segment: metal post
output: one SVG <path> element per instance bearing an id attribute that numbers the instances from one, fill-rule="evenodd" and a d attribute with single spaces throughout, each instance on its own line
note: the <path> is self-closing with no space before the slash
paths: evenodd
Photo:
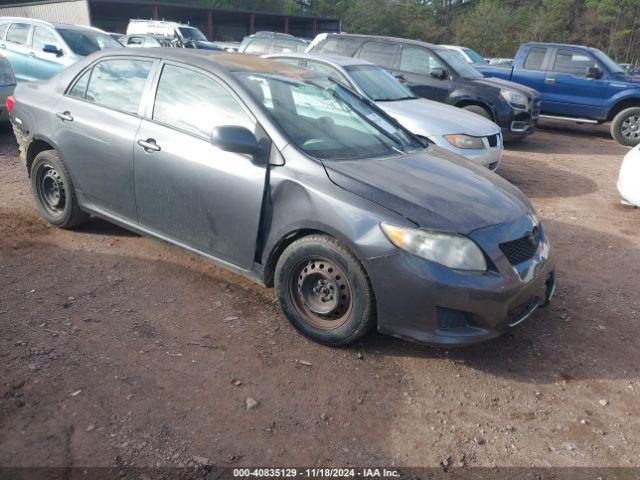
<path id="1" fill-rule="evenodd" d="M 158 9 L 158 5 L 155 5 L 155 3 L 152 7 L 152 13 L 154 21 L 159 19 Z"/>
<path id="2" fill-rule="evenodd" d="M 256 14 L 252 13 L 250 15 L 250 22 L 249 26 L 250 34 L 254 34 L 255 32 L 255 15 Z"/>
<path id="3" fill-rule="evenodd" d="M 214 11 L 210 10 L 207 13 L 207 18 L 208 40 L 213 42 L 214 38 L 214 33 L 213 16 L 213 12 Z"/>
<path id="4" fill-rule="evenodd" d="M 317 34 L 317 18 L 314 17 L 313 20 L 313 32 L 314 38 Z"/>
<path id="5" fill-rule="evenodd" d="M 284 20 L 284 33 L 288 34 L 289 32 L 289 18 L 287 15 Z"/>

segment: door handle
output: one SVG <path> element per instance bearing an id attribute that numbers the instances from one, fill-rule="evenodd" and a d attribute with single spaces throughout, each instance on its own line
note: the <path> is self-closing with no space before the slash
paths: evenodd
<path id="1" fill-rule="evenodd" d="M 546 77 L 544 81 L 548 84 L 554 84 L 556 81 L 555 77 Z"/>
<path id="2" fill-rule="evenodd" d="M 137 142 L 138 145 L 144 148 L 144 150 L 148 153 L 161 150 L 161 147 L 156 143 L 155 139 L 151 138 L 145 139 L 147 140 L 139 139 Z"/>
<path id="3" fill-rule="evenodd" d="M 72 115 L 67 111 L 63 112 L 59 112 L 55 114 L 58 118 L 64 122 L 71 122 L 74 120 Z"/>
<path id="4" fill-rule="evenodd" d="M 35 52 L 31 51 L 30 53 L 29 51 L 29 56 L 34 57 L 35 57 Z"/>
<path id="5" fill-rule="evenodd" d="M 6 45 L 4 44 L 0 44 L 0 48 L 2 49 L 6 49 Z"/>

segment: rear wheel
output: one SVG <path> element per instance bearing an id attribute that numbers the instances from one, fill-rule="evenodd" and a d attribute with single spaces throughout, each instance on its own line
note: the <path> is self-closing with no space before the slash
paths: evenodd
<path id="1" fill-rule="evenodd" d="M 284 251 L 277 263 L 275 274 L 275 285 L 279 302 L 285 314 L 294 327 L 316 342 L 331 346 L 345 346 L 357 340 L 369 331 L 375 323 L 375 303 L 372 289 L 365 271 L 355 256 L 340 242 L 330 237 L 322 235 L 312 235 L 295 241 Z"/>
<path id="2" fill-rule="evenodd" d="M 61 228 L 71 228 L 85 223 L 89 216 L 80 210 L 71 178 L 64 164 L 55 150 L 46 150 L 37 155 L 31 167 L 31 173 L 32 191 L 36 200 L 37 207 L 44 218 L 50 223 Z"/>
<path id="3" fill-rule="evenodd" d="M 461 107 L 466 110 L 476 114 L 493 121 L 493 119 L 491 113 L 485 108 L 481 106 L 477 105 L 468 105 L 464 107 Z"/>
<path id="4" fill-rule="evenodd" d="M 619 143 L 626 146 L 637 146 L 640 142 L 640 107 L 632 107 L 623 110 L 616 115 L 613 120 L 611 126 L 611 136 Z"/>

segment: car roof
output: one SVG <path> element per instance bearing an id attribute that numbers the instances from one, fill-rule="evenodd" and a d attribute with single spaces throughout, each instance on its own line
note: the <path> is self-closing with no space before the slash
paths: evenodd
<path id="1" fill-rule="evenodd" d="M 555 47 L 564 47 L 575 48 L 586 49 L 592 51 L 598 50 L 595 48 L 582 45 L 572 44 L 555 43 L 545 42 L 528 42 L 524 45 L 532 46 Z"/>
<path id="2" fill-rule="evenodd" d="M 337 65 L 341 67 L 361 65 L 374 66 L 376 65 L 371 62 L 357 58 L 328 55 L 313 53 L 290 53 L 282 53 L 265 55 L 264 58 L 290 58 L 311 59 L 328 62 Z"/>
<path id="3" fill-rule="evenodd" d="M 107 49 L 94 53 L 91 58 L 118 57 L 126 56 L 139 57 L 146 57 L 170 60 L 202 68 L 215 73 L 250 72 L 304 79 L 323 78 L 323 76 L 314 71 L 276 62 L 253 55 L 220 51 L 212 51 L 193 49 L 178 49 L 153 47 L 144 49 Z"/>
<path id="4" fill-rule="evenodd" d="M 24 17 L 0 17 L 0 23 L 11 23 L 15 22 L 28 23 L 38 25 L 46 26 L 58 29 L 69 29 L 99 32 L 106 33 L 106 32 L 94 27 L 69 24 L 57 22 L 50 22 L 42 20 L 32 18 Z"/>
<path id="5" fill-rule="evenodd" d="M 326 38 L 337 37 L 347 37 L 368 39 L 377 40 L 383 40 L 393 42 L 404 43 L 422 46 L 435 50 L 446 50 L 446 48 L 439 45 L 432 44 L 427 42 L 416 40 L 397 37 L 354 34 L 339 33 L 335 34 L 333 33 L 329 33 Z"/>

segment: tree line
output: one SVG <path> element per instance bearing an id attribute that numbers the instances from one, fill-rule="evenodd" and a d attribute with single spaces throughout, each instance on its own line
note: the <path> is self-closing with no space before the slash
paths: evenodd
<path id="1" fill-rule="evenodd" d="M 473 48 L 486 57 L 513 57 L 520 44 L 529 41 L 538 41 L 582 44 L 602 49 L 618 62 L 640 64 L 640 0 L 201 0 L 208 5 L 219 7 L 265 10 L 340 18 L 345 32 L 396 36 L 424 40 L 432 43 L 459 44 Z"/>

